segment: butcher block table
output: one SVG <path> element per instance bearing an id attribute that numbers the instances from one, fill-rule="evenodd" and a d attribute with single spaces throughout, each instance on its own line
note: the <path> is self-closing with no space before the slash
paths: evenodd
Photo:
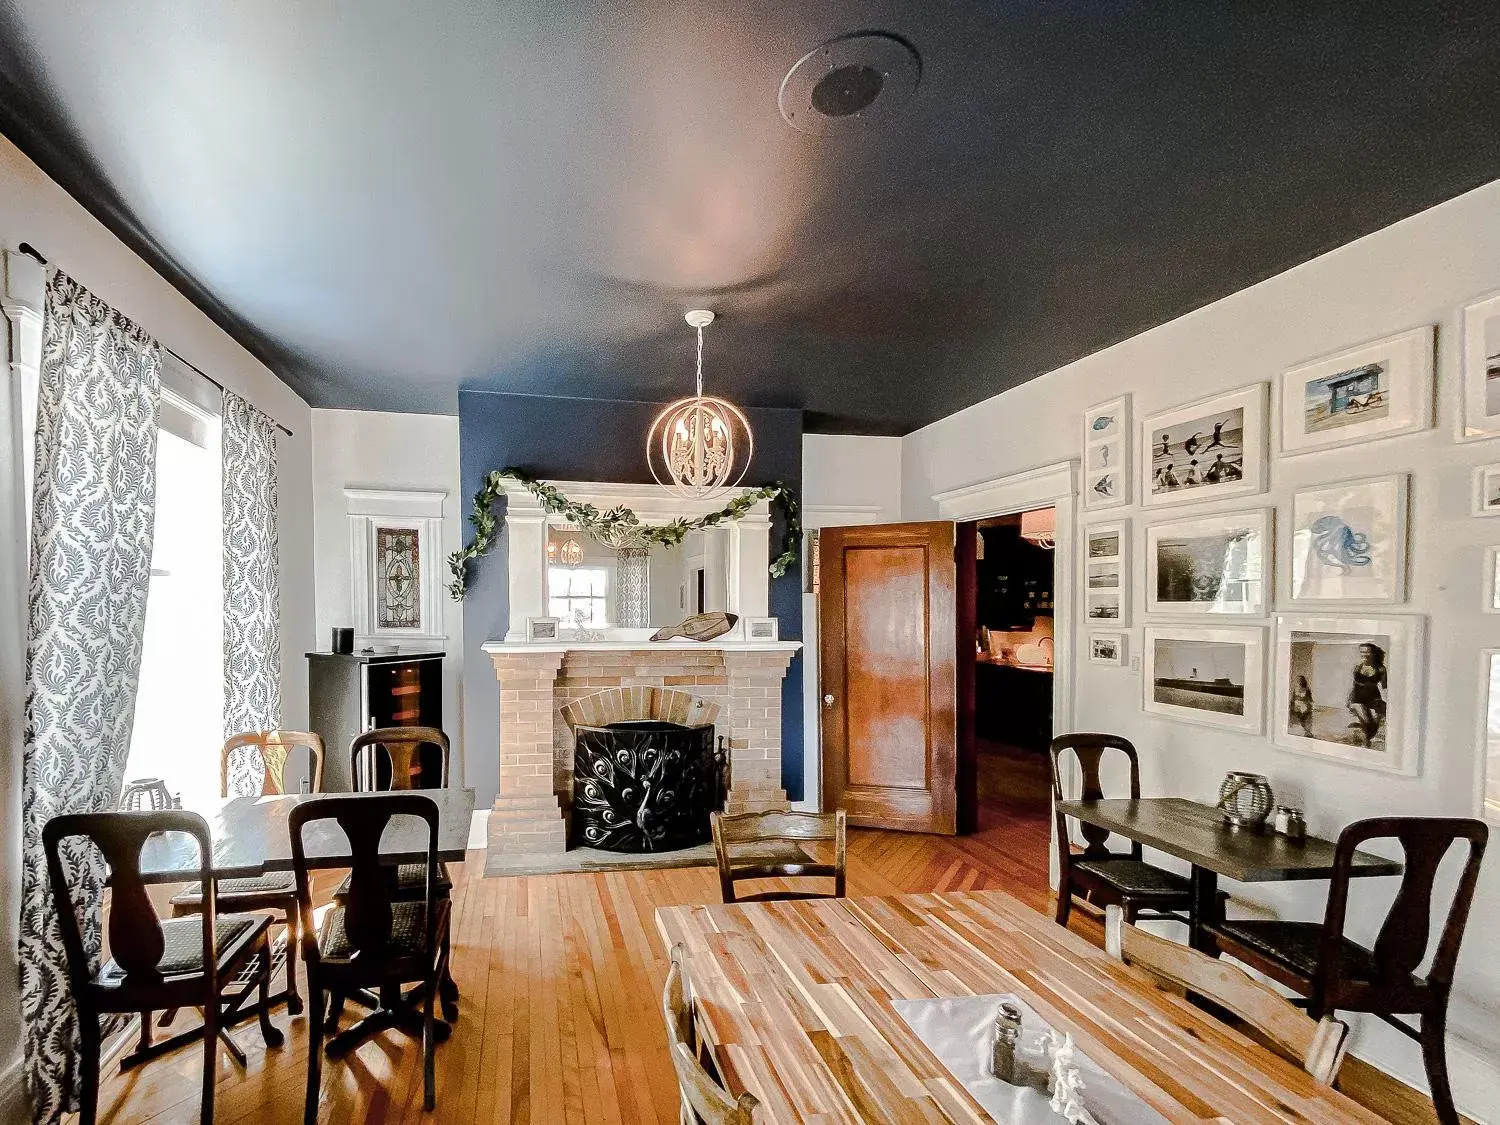
<path id="1" fill-rule="evenodd" d="M 655 912 L 666 945 L 682 942 L 698 1031 L 732 1092 L 751 1091 L 761 1102 L 757 1123 L 939 1122 L 972 1123 L 992 1120 L 910 1029 L 892 1005 L 894 1000 L 1014 993 L 1058 1031 L 1072 1032 L 1079 1050 L 1173 1123 L 1378 1123 L 1377 1117 L 1178 997 L 1156 990 L 1146 977 L 1000 891 L 876 898 L 666 907 Z"/>

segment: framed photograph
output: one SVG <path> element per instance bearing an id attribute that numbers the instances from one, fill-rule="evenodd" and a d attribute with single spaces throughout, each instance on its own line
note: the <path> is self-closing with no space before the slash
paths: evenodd
<path id="1" fill-rule="evenodd" d="M 1266 422 L 1266 384 L 1257 384 L 1151 416 L 1142 422 L 1139 459 L 1142 504 L 1151 505 L 1212 500 L 1232 496 L 1260 493 L 1265 490 Z"/>
<path id="2" fill-rule="evenodd" d="M 1476 801 L 1476 815 L 1491 822 L 1500 823 L 1500 648 L 1492 648 L 1481 652 L 1481 672 L 1479 688 L 1480 707 L 1478 736 L 1480 751 L 1477 756 Z"/>
<path id="3" fill-rule="evenodd" d="M 1500 293 L 1495 293 L 1469 304 L 1463 311 L 1463 345 L 1460 412 L 1458 438 L 1463 441 L 1500 437 Z"/>
<path id="4" fill-rule="evenodd" d="M 745 623 L 745 636 L 747 640 L 756 641 L 775 641 L 779 639 L 779 630 L 778 617 L 747 617 Z"/>
<path id="5" fill-rule="evenodd" d="M 1144 633 L 1144 710 L 1154 714 L 1256 735 L 1262 731 L 1265 696 L 1265 630 L 1258 627 L 1161 626 L 1146 626 Z"/>
<path id="6" fill-rule="evenodd" d="M 1110 666 L 1124 666 L 1127 658 L 1127 634 L 1120 632 L 1094 632 L 1089 634 L 1089 659 L 1091 663 Z"/>
<path id="7" fill-rule="evenodd" d="M 530 642 L 550 642 L 557 641 L 560 637 L 560 619 L 555 617 L 527 617 L 526 622 L 526 639 Z"/>
<path id="8" fill-rule="evenodd" d="M 1227 614 L 1264 616 L 1271 606 L 1272 542 L 1273 512 L 1268 507 L 1148 525 L 1145 530 L 1146 612 L 1164 614 Z"/>
<path id="9" fill-rule="evenodd" d="M 1474 471 L 1473 504 L 1473 514 L 1487 516 L 1500 515 L 1500 464 L 1477 467 Z"/>
<path id="10" fill-rule="evenodd" d="M 1085 509 L 1104 509 L 1129 503 L 1129 476 L 1130 470 L 1129 439 L 1131 430 L 1130 417 L 1130 397 L 1125 395 L 1094 407 L 1084 413 L 1083 446 L 1084 481 L 1083 500 Z"/>
<path id="11" fill-rule="evenodd" d="M 1129 578 L 1127 564 L 1128 524 L 1122 522 L 1086 527 L 1082 582 L 1085 602 L 1085 616 L 1088 621 L 1124 625 L 1128 618 Z"/>
<path id="12" fill-rule="evenodd" d="M 1304 603 L 1339 602 L 1401 603 L 1406 597 L 1409 475 L 1404 473 L 1348 481 L 1295 492 L 1292 501 L 1291 530 L 1287 536 L 1289 563 L 1283 573 L 1289 576 L 1291 601 Z"/>
<path id="13" fill-rule="evenodd" d="M 1485 553 L 1482 585 L 1484 590 L 1483 610 L 1487 613 L 1500 613 L 1500 546 L 1490 546 Z"/>
<path id="14" fill-rule="evenodd" d="M 1281 749 L 1410 777 L 1418 775 L 1421 719 L 1424 619 L 1413 615 L 1363 618 L 1283 615 L 1277 617 L 1273 681 L 1272 740 Z"/>
<path id="15" fill-rule="evenodd" d="M 1281 375 L 1279 399 L 1281 454 L 1290 456 L 1429 429 L 1433 423 L 1434 326 L 1427 325 L 1299 365 Z"/>

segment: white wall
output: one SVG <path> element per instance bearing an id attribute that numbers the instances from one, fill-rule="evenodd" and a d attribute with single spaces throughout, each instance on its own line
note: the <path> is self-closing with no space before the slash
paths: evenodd
<path id="1" fill-rule="evenodd" d="M 313 511 L 316 608 L 315 646 L 319 651 L 329 651 L 331 627 L 353 625 L 350 550 L 345 487 L 444 490 L 442 553 L 445 559 L 442 630 L 447 636 L 444 665 L 443 720 L 455 751 L 454 777 L 465 777 L 462 723 L 462 607 L 447 596 L 446 556 L 461 546 L 468 506 L 460 492 L 457 416 L 316 409 L 311 412 L 313 437 L 311 502 Z"/>
<path id="2" fill-rule="evenodd" d="M 33 245 L 57 266 L 138 323 L 154 337 L 291 429 L 294 436 L 279 439 L 280 545 L 284 721 L 294 726 L 306 722 L 306 667 L 303 652 L 310 646 L 313 601 L 310 413 L 306 403 L 136 256 L 4 138 L 0 138 L 0 247 L 14 250 L 22 240 Z M 0 973 L 0 1121 L 18 1110 L 7 1100 L 19 1038 L 16 994 L 15 932 L 19 879 L 16 843 L 19 839 L 20 717 L 8 692 L 0 716 L 0 752 L 6 757 L 0 772 L 0 840 L 4 840 L 4 868 L 0 877 Z M 0 608 L 0 640 L 8 651 L 25 644 L 25 623 L 8 597 Z M 25 527 L 8 507 L 0 541 L 24 542 Z M 19 434 L 12 425 L 4 435 L 8 463 L 14 463 Z M 13 570 L 12 555 L 5 555 L 5 565 Z M 0 590 L 17 579 L 10 574 Z M 217 755 L 217 745 L 201 751 Z"/>
<path id="3" fill-rule="evenodd" d="M 1430 629 L 1424 766 L 1420 778 L 1404 779 L 1278 752 L 1265 737 L 1242 736 L 1147 716 L 1141 708 L 1141 673 L 1078 662 L 1074 728 L 1115 730 L 1138 743 L 1146 792 L 1212 799 L 1227 768 L 1267 773 L 1283 799 L 1307 807 L 1311 830 L 1330 837 L 1351 820 L 1380 814 L 1471 815 L 1474 809 L 1480 648 L 1500 643 L 1500 619 L 1479 613 L 1481 560 L 1485 546 L 1500 541 L 1500 522 L 1470 517 L 1471 468 L 1500 460 L 1500 441 L 1460 444 L 1453 442 L 1458 405 L 1459 307 L 1474 296 L 1500 288 L 1500 184 L 1495 182 L 1219 302 L 1015 388 L 907 436 L 901 448 L 903 517 L 932 518 L 934 493 L 1080 455 L 1080 411 L 1124 391 L 1133 392 L 1135 419 L 1206 395 L 1276 378 L 1284 367 L 1426 322 L 1439 325 L 1437 427 L 1432 431 L 1354 448 L 1271 461 L 1269 494 L 1215 505 L 1214 509 L 1274 504 L 1283 521 L 1294 489 L 1312 484 L 1402 469 L 1413 473 L 1410 602 L 1396 611 L 1427 615 Z M 1450 1063 L 1460 1104 L 1484 1119 L 1500 1118 L 1500 966 L 1487 942 L 1500 920 L 1500 859 L 1491 848 L 1461 958 L 1450 1035 Z M 1320 919 L 1326 883 L 1299 886 L 1229 886 L 1241 904 L 1258 903 L 1291 917 Z M 1418 1048 L 1385 1027 L 1361 1026 L 1357 1052 L 1424 1087 Z M 1098 520 L 1131 519 L 1134 543 L 1131 653 L 1139 654 L 1141 633 L 1141 526 L 1203 509 L 1177 506 L 1159 515 L 1136 507 L 1099 513 Z M 1355 886 L 1354 935 L 1369 939 L 1390 898 L 1389 880 Z M 1086 652 L 1081 625 L 1074 652 Z"/>
<path id="4" fill-rule="evenodd" d="M 806 434 L 803 439 L 802 517 L 805 530 L 825 527 L 898 522 L 902 516 L 900 503 L 902 438 Z M 820 711 L 818 684 L 818 615 L 816 598 L 803 594 L 804 691 L 804 776 L 803 807 L 820 808 Z"/>

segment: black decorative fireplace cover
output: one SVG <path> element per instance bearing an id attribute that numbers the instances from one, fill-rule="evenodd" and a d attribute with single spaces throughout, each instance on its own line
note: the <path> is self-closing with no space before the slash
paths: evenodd
<path id="1" fill-rule="evenodd" d="M 713 725 L 689 727 L 663 721 L 641 720 L 614 723 L 604 727 L 576 726 L 572 835 L 574 845 L 621 852 L 659 852 L 698 845 L 711 839 L 710 813 L 722 807 L 724 794 L 720 762 L 715 754 Z"/>

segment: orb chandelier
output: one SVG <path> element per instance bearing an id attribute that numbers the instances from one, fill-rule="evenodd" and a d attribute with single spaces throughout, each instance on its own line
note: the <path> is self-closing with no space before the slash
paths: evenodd
<path id="1" fill-rule="evenodd" d="M 728 400 L 703 394 L 703 329 L 714 320 L 714 312 L 694 309 L 685 315 L 686 322 L 697 331 L 696 394 L 671 403 L 656 416 L 648 434 L 647 450 L 648 464 L 655 480 L 675 495 L 688 499 L 714 498 L 737 486 L 746 474 L 753 454 L 753 437 L 746 415 Z"/>

